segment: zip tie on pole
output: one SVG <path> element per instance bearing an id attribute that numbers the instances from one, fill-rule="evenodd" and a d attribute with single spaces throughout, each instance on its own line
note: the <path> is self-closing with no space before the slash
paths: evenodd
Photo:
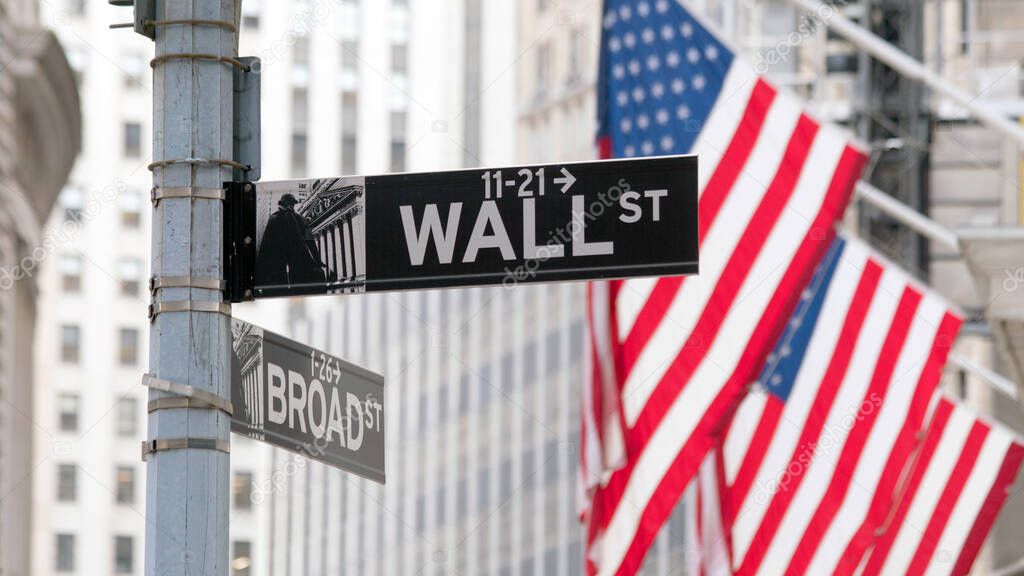
<path id="1" fill-rule="evenodd" d="M 177 25 L 206 25 L 220 27 L 232 32 L 236 32 L 237 28 L 234 23 L 228 21 L 211 19 L 166 19 L 162 20 L 144 20 L 144 27 L 151 27 Z"/>
<path id="2" fill-rule="evenodd" d="M 229 416 L 233 416 L 233 406 L 231 401 L 210 392 L 188 385 L 157 378 L 151 374 L 147 373 L 142 375 L 142 385 L 152 389 L 172 394 L 176 396 L 154 399 L 148 403 L 148 412 L 152 412 L 160 409 L 183 408 L 215 409 L 225 413 Z"/>
<path id="3" fill-rule="evenodd" d="M 226 281 L 217 278 L 184 276 L 152 276 L 149 281 L 149 288 L 152 293 L 159 289 L 170 288 L 194 288 L 224 291 L 226 288 Z"/>
<path id="4" fill-rule="evenodd" d="M 160 200 L 170 198 L 182 198 L 224 200 L 225 194 L 223 188 L 203 187 L 155 187 L 151 188 L 151 201 L 154 206 L 158 204 Z M 154 168 L 157 166 L 150 165 Z"/>
<path id="5" fill-rule="evenodd" d="M 164 451 L 190 449 L 199 449 L 214 450 L 230 454 L 230 446 L 229 442 L 223 440 L 212 438 L 193 438 L 176 438 L 156 439 L 143 441 L 141 447 L 142 461 L 146 461 L 149 454 Z"/>
<path id="6" fill-rule="evenodd" d="M 227 166 L 247 172 L 253 168 L 249 165 L 242 164 L 233 160 L 218 159 L 186 158 L 184 159 L 172 159 L 156 161 L 151 163 L 147 166 L 148 170 L 153 171 L 157 168 L 171 165 L 184 164 L 194 165 L 199 164 L 213 164 Z"/>
<path id="7" fill-rule="evenodd" d="M 204 60 L 220 62 L 232 66 L 236 67 L 246 72 L 250 71 L 250 67 L 233 57 L 206 53 L 174 53 L 170 54 L 165 54 L 154 58 L 149 62 L 152 69 L 158 65 L 173 60 Z"/>
<path id="8" fill-rule="evenodd" d="M 148 314 L 151 323 L 160 314 L 170 312 L 201 312 L 218 313 L 226 316 L 230 319 L 230 303 L 224 302 L 182 300 L 184 301 L 173 301 L 153 303 L 149 305 Z"/>

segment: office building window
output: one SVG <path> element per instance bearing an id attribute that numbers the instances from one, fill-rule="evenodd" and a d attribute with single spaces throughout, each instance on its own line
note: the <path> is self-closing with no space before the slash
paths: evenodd
<path id="1" fill-rule="evenodd" d="M 61 282 L 62 290 L 67 293 L 77 293 L 81 290 L 82 264 L 82 257 L 76 254 L 62 254 L 60 260 Z"/>
<path id="2" fill-rule="evenodd" d="M 77 497 L 77 469 L 75 465 L 71 464 L 59 464 L 57 470 L 57 500 L 60 502 L 74 502 Z"/>
<path id="3" fill-rule="evenodd" d="M 535 72 L 535 98 L 539 99 L 544 97 L 548 89 L 550 69 L 551 49 L 550 45 L 545 43 L 539 46 L 536 51 Z"/>
<path id="4" fill-rule="evenodd" d="M 407 64 L 407 47 L 404 45 L 392 45 L 392 60 L 391 64 L 392 72 L 404 76 L 407 74 L 408 67 Z"/>
<path id="5" fill-rule="evenodd" d="M 345 92 L 342 97 L 341 123 L 342 121 L 342 157 L 341 161 L 342 173 L 348 175 L 354 174 L 357 169 L 357 151 L 358 143 L 356 134 L 357 128 L 357 122 L 358 100 L 356 94 L 351 92 Z"/>
<path id="6" fill-rule="evenodd" d="M 252 551 L 251 542 L 242 540 L 232 542 L 232 551 L 231 572 L 232 576 L 250 576 L 250 568 L 252 564 Z"/>
<path id="7" fill-rule="evenodd" d="M 118 466 L 116 470 L 116 502 L 119 504 L 133 504 L 135 500 L 135 469 L 131 466 Z"/>
<path id="8" fill-rule="evenodd" d="M 137 296 L 140 290 L 142 271 L 141 273 L 142 265 L 137 258 L 120 258 L 118 266 L 120 281 L 120 290 L 122 295 L 129 296 Z"/>
<path id="9" fill-rule="evenodd" d="M 75 571 L 75 537 L 71 534 L 56 534 L 55 559 L 55 570 L 62 573 Z"/>
<path id="10" fill-rule="evenodd" d="M 406 152 L 405 132 L 406 122 L 406 113 L 403 111 L 393 111 L 391 114 L 391 143 L 390 147 L 391 159 L 391 170 L 399 172 L 404 171 L 406 164 L 405 160 Z"/>
<path id="11" fill-rule="evenodd" d="M 120 68 L 124 73 L 124 87 L 130 89 L 135 89 L 143 86 L 144 75 L 149 68 L 146 65 L 142 55 L 137 52 L 128 52 L 123 57 L 120 64 Z"/>
<path id="12" fill-rule="evenodd" d="M 63 325 L 61 328 L 61 361 L 68 363 L 77 363 L 79 360 L 80 338 L 80 328 L 76 325 Z"/>
<path id="13" fill-rule="evenodd" d="M 242 6 L 242 23 L 244 28 L 250 31 L 258 29 L 260 25 L 260 20 L 261 4 L 260 0 L 247 0 Z"/>
<path id="14" fill-rule="evenodd" d="M 80 400 L 78 395 L 73 393 L 61 393 L 58 398 L 58 418 L 61 431 L 70 432 L 76 432 L 78 429 L 79 415 L 79 406 Z"/>
<path id="15" fill-rule="evenodd" d="M 120 436 L 134 436 L 137 432 L 137 418 L 138 402 L 135 398 L 129 397 L 123 397 L 118 400 L 117 417 L 117 431 Z"/>
<path id="16" fill-rule="evenodd" d="M 307 148 L 308 104 L 308 91 L 304 88 L 294 88 L 292 92 L 292 108 L 291 113 L 293 134 L 292 139 L 291 157 L 292 173 L 301 176 L 305 175 L 308 157 Z"/>
<path id="17" fill-rule="evenodd" d="M 345 0 L 341 8 L 341 38 L 350 40 L 358 37 L 359 33 L 359 8 L 357 0 Z"/>
<path id="18" fill-rule="evenodd" d="M 115 536 L 114 547 L 114 572 L 120 574 L 129 574 L 133 572 L 134 568 L 134 542 L 132 536 Z"/>
<path id="19" fill-rule="evenodd" d="M 394 5 L 391 16 L 391 38 L 392 44 L 397 44 L 404 45 L 408 43 L 409 25 L 409 12 L 403 5 Z"/>
<path id="20" fill-rule="evenodd" d="M 139 333 L 136 328 L 121 328 L 119 331 L 119 351 L 118 355 L 120 364 L 126 366 L 136 365 L 138 358 L 138 347 Z"/>
<path id="21" fill-rule="evenodd" d="M 343 90 L 354 91 L 357 87 L 359 56 L 359 45 L 357 40 L 343 40 L 341 43 L 341 86 Z"/>
<path id="22" fill-rule="evenodd" d="M 252 472 L 239 471 L 235 473 L 232 486 L 234 506 L 236 509 L 243 510 L 251 509 L 252 505 L 252 497 L 254 485 Z"/>
<path id="23" fill-rule="evenodd" d="M 124 155 L 131 158 L 138 158 L 141 154 L 141 124 L 134 122 L 126 122 L 123 126 L 123 137 Z"/>
<path id="24" fill-rule="evenodd" d="M 137 191 L 131 190 L 120 193 L 119 201 L 121 214 L 121 224 L 126 228 L 139 228 L 141 224 L 141 215 L 142 205 L 141 196 Z"/>
<path id="25" fill-rule="evenodd" d="M 579 29 L 575 29 L 571 32 L 570 41 L 568 75 L 566 79 L 567 84 L 572 85 L 576 85 L 580 80 L 582 76 L 582 34 Z"/>
<path id="26" fill-rule="evenodd" d="M 956 373 L 957 377 L 956 384 L 956 394 L 958 398 L 966 400 L 968 395 L 968 380 L 966 370 L 958 370 Z"/>
<path id="27" fill-rule="evenodd" d="M 64 219 L 68 221 L 81 222 L 82 218 L 82 210 L 83 202 L 81 190 L 76 187 L 70 186 L 63 189 L 60 195 L 60 204 L 64 211 Z"/>
<path id="28" fill-rule="evenodd" d="M 293 175 L 302 175 L 306 172 L 307 154 L 307 135 L 303 132 L 293 132 L 291 139 L 291 163 Z"/>
<path id="29" fill-rule="evenodd" d="M 304 72 L 308 71 L 310 49 L 309 48 L 309 39 L 305 36 L 301 36 L 296 39 L 293 49 L 293 63 L 295 68 Z"/>

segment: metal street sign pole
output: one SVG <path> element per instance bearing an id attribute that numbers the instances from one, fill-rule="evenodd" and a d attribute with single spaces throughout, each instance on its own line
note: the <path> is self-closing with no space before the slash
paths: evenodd
<path id="1" fill-rule="evenodd" d="M 222 302 L 223 255 L 222 248 L 222 182 L 232 180 L 233 69 L 239 65 L 234 38 L 237 22 L 232 0 L 158 0 L 152 26 L 156 56 L 153 62 L 153 213 L 151 269 L 153 273 L 150 342 L 150 373 L 158 379 L 187 386 L 216 398 L 230 398 L 230 305 Z M 225 576 L 229 572 L 228 524 L 230 415 L 213 403 L 185 399 L 179 394 L 151 388 L 147 439 L 142 448 L 147 462 L 145 573 L 151 576 Z"/>
<path id="2" fill-rule="evenodd" d="M 522 283 L 696 274 L 698 270 L 697 205 L 697 158 L 693 156 L 664 157 L 367 176 L 358 176 L 233 184 L 227 237 L 230 298 L 234 301 L 271 297 Z"/>

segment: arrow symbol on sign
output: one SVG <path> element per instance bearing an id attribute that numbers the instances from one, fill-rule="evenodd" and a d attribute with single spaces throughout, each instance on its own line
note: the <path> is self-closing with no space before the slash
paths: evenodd
<path id="1" fill-rule="evenodd" d="M 553 181 L 556 184 L 561 184 L 561 191 L 564 195 L 576 181 L 576 178 L 563 167 L 560 170 L 563 176 L 554 178 Z"/>

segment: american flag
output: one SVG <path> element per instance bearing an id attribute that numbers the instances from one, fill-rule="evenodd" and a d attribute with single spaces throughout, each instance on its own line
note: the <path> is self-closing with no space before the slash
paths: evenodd
<path id="1" fill-rule="evenodd" d="M 834 234 L 833 225 L 842 215 L 866 157 L 839 128 L 820 123 L 803 112 L 796 98 L 776 90 L 675 0 L 606 0 L 604 7 L 599 91 L 599 147 L 604 156 L 692 153 L 699 155 L 701 275 L 695 277 L 643 279 L 594 285 L 590 302 L 594 370 L 582 407 L 581 479 L 584 498 L 582 517 L 588 524 L 587 571 L 602 574 L 633 574 L 712 443 L 712 438 L 760 369 Z"/>
<path id="2" fill-rule="evenodd" d="M 980 549 L 1012 487 L 1024 454 L 1023 440 L 1004 427 L 982 421 L 964 406 L 937 394 L 930 423 L 906 482 L 899 490 L 898 506 L 893 506 L 865 563 L 864 574 L 964 574 L 969 572 Z"/>
<path id="3" fill-rule="evenodd" d="M 705 555 L 703 571 L 708 574 L 851 574 L 859 569 L 874 575 L 887 562 L 886 573 L 919 573 L 926 565 L 946 574 L 960 561 L 969 567 L 985 534 L 1020 463 L 1020 446 L 1014 449 L 1009 434 L 980 423 L 961 408 L 955 425 L 948 425 L 952 404 L 935 398 L 943 367 L 962 320 L 940 297 L 923 288 L 858 240 L 839 238 L 826 255 L 752 391 L 740 405 L 718 451 L 707 458 L 699 478 L 700 548 Z M 968 495 L 963 492 L 965 480 L 979 490 Z M 923 434 L 931 404 L 933 414 L 927 436 Z M 970 552 L 968 532 L 974 536 L 974 550 Z M 954 502 L 957 524 L 950 522 Z M 958 562 L 943 559 L 952 553 Z M 986 445 L 986 458 L 978 457 Z"/>
<path id="4" fill-rule="evenodd" d="M 837 239 L 820 266 L 788 328 L 768 360 L 755 391 L 743 401 L 725 437 L 722 452 L 725 489 L 721 488 L 724 524 L 731 527 L 732 562 L 737 573 L 827 573 L 852 571 L 890 506 L 895 486 L 913 453 L 915 442 L 961 320 L 942 299 L 916 285 L 896 266 L 888 265 L 864 244 L 852 239 Z"/>

